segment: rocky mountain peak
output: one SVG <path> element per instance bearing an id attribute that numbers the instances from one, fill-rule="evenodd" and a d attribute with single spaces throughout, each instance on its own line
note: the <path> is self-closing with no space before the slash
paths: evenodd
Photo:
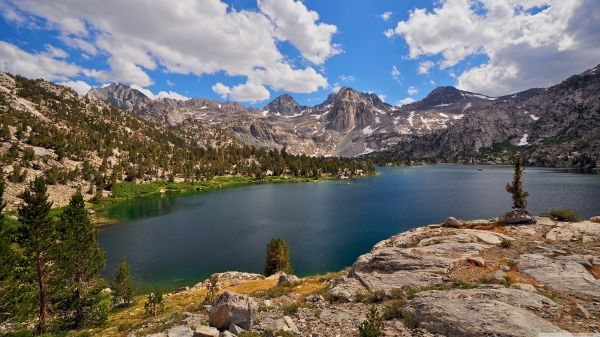
<path id="1" fill-rule="evenodd" d="M 435 89 L 426 96 L 420 103 L 425 106 L 432 107 L 449 104 L 455 103 L 461 100 L 464 96 L 462 91 L 454 87 L 450 86 L 440 86 Z"/>
<path id="2" fill-rule="evenodd" d="M 144 107 L 152 100 L 138 90 L 121 83 L 111 83 L 110 85 L 103 87 L 98 87 L 90 89 L 86 96 L 90 99 L 101 101 L 114 105 L 122 109 L 128 110 L 130 111 Z"/>
<path id="3" fill-rule="evenodd" d="M 263 109 L 272 113 L 284 115 L 286 116 L 295 115 L 299 113 L 303 110 L 303 107 L 298 104 L 293 97 L 288 94 L 284 94 L 279 96 L 269 103 Z"/>

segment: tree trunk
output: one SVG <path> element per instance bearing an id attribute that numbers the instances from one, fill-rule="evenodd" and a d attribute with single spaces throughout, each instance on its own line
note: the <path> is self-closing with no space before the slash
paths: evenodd
<path id="1" fill-rule="evenodd" d="M 45 333 L 45 324 L 48 304 L 48 300 L 46 291 L 46 287 L 41 258 L 38 253 L 38 255 L 36 258 L 36 268 L 39 290 L 39 298 L 40 304 L 39 317 L 38 324 L 36 328 L 36 334 L 39 335 Z"/>

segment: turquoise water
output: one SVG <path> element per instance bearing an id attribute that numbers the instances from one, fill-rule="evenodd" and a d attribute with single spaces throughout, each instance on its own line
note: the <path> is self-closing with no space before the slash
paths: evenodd
<path id="1" fill-rule="evenodd" d="M 350 181 L 330 181 L 315 183 L 254 185 L 205 193 L 147 197 L 120 204 L 106 210 L 105 215 L 121 219 L 121 223 L 100 228 L 99 243 L 107 252 L 107 276 L 111 277 L 121 255 L 128 256 L 136 282 L 143 287 L 155 286 L 170 289 L 199 282 L 214 272 L 234 270 L 262 273 L 264 265 L 264 248 L 273 236 L 284 238 L 290 245 L 293 268 L 297 274 L 304 275 L 334 271 L 350 265 L 359 255 L 369 251 L 373 244 L 398 232 L 429 223 L 439 223 L 449 216 L 468 219 L 494 217 L 511 208 L 511 199 L 504 189 L 512 177 L 512 167 L 480 166 L 442 165 L 411 168 L 380 168 L 377 176 Z M 600 175 L 577 174 L 555 169 L 526 168 L 525 187 L 530 192 L 529 207 L 532 213 L 538 214 L 551 208 L 566 207 L 573 208 L 583 216 L 600 215 Z"/>

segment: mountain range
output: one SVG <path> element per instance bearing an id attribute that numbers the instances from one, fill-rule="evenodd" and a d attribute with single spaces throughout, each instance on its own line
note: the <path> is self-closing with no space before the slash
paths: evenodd
<path id="1" fill-rule="evenodd" d="M 286 148 L 291 153 L 315 155 L 353 157 L 362 155 L 393 160 L 408 160 L 412 159 L 478 162 L 505 162 L 516 153 L 524 153 L 535 163 L 541 165 L 568 165 L 581 162 L 594 163 L 600 159 L 600 65 L 581 74 L 573 76 L 550 88 L 534 88 L 502 97 L 492 97 L 447 86 L 436 88 L 422 100 L 402 106 L 395 106 L 382 101 L 376 94 L 360 92 L 346 86 L 329 95 L 325 101 L 312 107 L 302 106 L 288 94 L 280 95 L 261 109 L 249 108 L 237 103 L 198 98 L 179 100 L 168 98 L 150 99 L 138 90 L 122 84 L 112 84 L 99 88 L 92 88 L 87 95 L 89 99 L 102 101 L 167 126 L 187 126 L 199 122 L 222 129 L 246 144 L 276 148 Z"/>

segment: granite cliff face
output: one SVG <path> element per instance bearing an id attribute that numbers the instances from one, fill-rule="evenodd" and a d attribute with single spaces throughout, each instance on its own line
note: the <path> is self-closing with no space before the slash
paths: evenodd
<path id="1" fill-rule="evenodd" d="M 438 87 L 421 101 L 399 107 L 385 103 L 376 94 L 359 92 L 347 87 L 329 95 L 324 102 L 312 107 L 301 106 L 290 96 L 286 94 L 278 97 L 261 109 L 247 108 L 239 104 L 198 98 L 183 101 L 166 98 L 151 100 L 135 89 L 116 84 L 91 90 L 87 97 L 115 105 L 142 116 L 171 126 L 184 125 L 190 121 L 200 121 L 222 129 L 248 144 L 278 148 L 286 147 L 290 152 L 312 155 L 358 156 L 376 152 L 373 157 L 384 160 L 402 160 L 419 159 L 445 161 L 505 162 L 516 153 L 524 153 L 530 157 L 532 162 L 541 165 L 595 165 L 600 158 L 600 141 L 597 136 L 600 130 L 600 69 L 596 68 L 574 76 L 555 86 L 545 89 L 536 88 L 500 97 L 491 97 L 450 87 Z"/>
<path id="2" fill-rule="evenodd" d="M 572 77 L 555 86 L 545 89 L 534 89 L 496 99 L 491 103 L 474 110 L 450 128 L 440 129 L 425 135 L 411 135 L 402 139 L 395 147 L 382 154 L 383 157 L 407 158 L 425 158 L 450 161 L 460 160 L 469 161 L 475 160 L 495 162 L 508 160 L 512 154 L 519 152 L 525 154 L 532 163 L 540 165 L 596 165 L 600 158 L 600 65 L 593 69 Z"/>

